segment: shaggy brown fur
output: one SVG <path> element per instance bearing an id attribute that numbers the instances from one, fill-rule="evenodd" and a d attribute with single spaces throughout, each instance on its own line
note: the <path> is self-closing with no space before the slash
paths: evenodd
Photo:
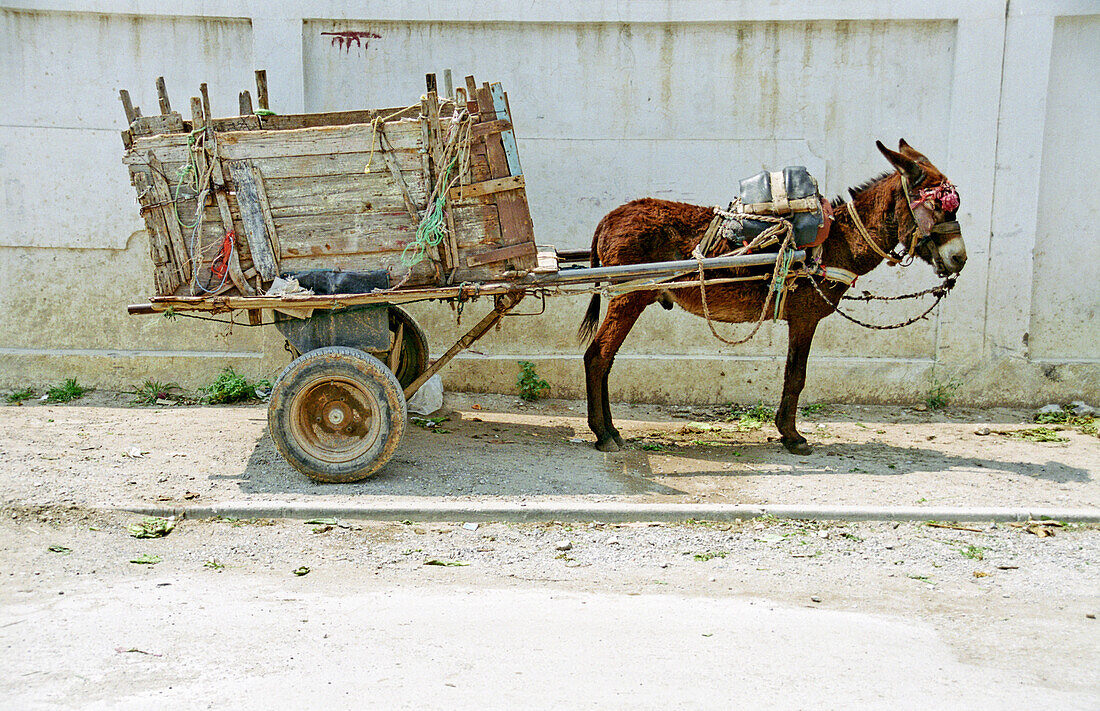
<path id="1" fill-rule="evenodd" d="M 604 217 L 596 228 L 592 246 L 592 266 L 632 264 L 688 259 L 714 216 L 710 207 L 646 198 L 620 206 Z M 624 443 L 613 423 L 608 401 L 608 375 L 615 356 L 640 314 L 648 305 L 670 299 L 692 314 L 703 315 L 699 288 L 680 288 L 665 292 L 637 291 L 612 298 L 599 330 L 600 295 L 593 296 L 580 330 L 581 338 L 593 338 L 585 354 L 588 424 L 597 437 L 596 447 L 604 451 L 617 451 Z M 850 191 L 855 207 L 868 231 L 879 247 L 889 252 L 914 229 L 914 219 L 904 199 L 898 170 L 906 172 L 914 198 L 921 188 L 935 186 L 947 179 L 929 160 L 901 140 L 897 153 L 876 142 L 879 149 L 896 170 Z M 809 284 L 801 283 L 788 294 L 785 312 L 790 334 L 782 398 L 775 419 L 784 446 L 793 453 L 807 454 L 813 451 L 794 424 L 799 397 L 805 382 L 807 358 L 818 322 L 832 312 L 847 287 L 834 282 L 822 282 L 822 290 L 830 297 L 827 304 Z M 823 245 L 822 264 L 846 269 L 862 276 L 883 261 L 861 238 L 845 208 L 836 210 L 835 220 Z M 756 321 L 769 287 L 760 281 L 707 287 L 707 302 L 713 320 L 735 323 Z M 931 246 L 925 244 L 916 252 L 924 261 L 935 264 L 941 273 L 960 271 L 965 261 L 964 253 L 945 265 Z M 934 210 L 935 222 L 954 220 L 954 215 Z M 936 236 L 936 246 L 949 237 Z"/>

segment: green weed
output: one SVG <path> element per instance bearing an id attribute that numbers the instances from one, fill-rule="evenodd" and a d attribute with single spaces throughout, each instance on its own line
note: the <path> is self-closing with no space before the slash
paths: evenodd
<path id="1" fill-rule="evenodd" d="M 725 418 L 727 422 L 736 422 L 739 431 L 758 430 L 775 419 L 776 410 L 761 402 L 749 407 L 732 406 L 729 415 Z"/>
<path id="2" fill-rule="evenodd" d="M 694 560 L 703 562 L 708 561 L 714 558 L 726 558 L 729 553 L 725 551 L 708 551 L 700 553 L 695 553 L 693 557 Z"/>
<path id="3" fill-rule="evenodd" d="M 179 385 L 175 383 L 162 383 L 158 381 L 147 379 L 134 393 L 135 397 L 134 404 L 151 405 L 156 404 L 157 400 L 166 400 L 172 397 L 172 391 L 181 389 Z"/>
<path id="4" fill-rule="evenodd" d="M 824 413 L 828 411 L 829 407 L 827 404 L 820 403 L 806 404 L 800 409 L 802 416 L 811 416 Z"/>
<path id="5" fill-rule="evenodd" d="M 254 383 L 250 382 L 246 377 L 234 371 L 232 367 L 226 367 L 218 376 L 212 384 L 199 389 L 205 394 L 207 401 L 211 404 L 227 404 L 258 399 L 255 392 L 257 388 L 270 388 L 271 384 L 268 380 L 262 379 Z"/>
<path id="6" fill-rule="evenodd" d="M 47 392 L 47 401 L 60 403 L 67 402 L 80 398 L 90 390 L 78 384 L 75 378 L 69 378 L 60 385 L 49 389 Z"/>
<path id="7" fill-rule="evenodd" d="M 7 402 L 12 403 L 19 403 L 35 396 L 35 391 L 30 388 L 26 388 L 10 393 L 6 398 Z"/>
<path id="8" fill-rule="evenodd" d="M 984 553 L 989 549 L 984 547 L 973 545 L 969 545 L 965 548 L 959 549 L 959 553 L 964 557 L 970 559 L 980 561 L 984 559 Z"/>
<path id="9" fill-rule="evenodd" d="M 537 375 L 534 364 L 528 361 L 519 361 L 520 371 L 517 381 L 517 385 L 521 399 L 529 401 L 533 401 L 538 399 L 550 391 L 550 386 L 548 382 Z"/>
<path id="10" fill-rule="evenodd" d="M 1006 436 L 1012 439 L 1034 442 L 1064 442 L 1069 441 L 1068 438 L 1058 434 L 1058 431 L 1047 427 L 1035 427 L 1026 429 L 1005 432 Z"/>
<path id="11" fill-rule="evenodd" d="M 924 402 L 930 410 L 939 410 L 947 406 L 954 394 L 961 385 L 961 381 L 953 380 L 942 382 L 935 378 L 933 378 Z"/>

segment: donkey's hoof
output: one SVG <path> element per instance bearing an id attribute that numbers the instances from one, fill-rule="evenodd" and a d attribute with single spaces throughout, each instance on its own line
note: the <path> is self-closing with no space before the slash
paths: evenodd
<path id="1" fill-rule="evenodd" d="M 783 445 L 790 453 L 802 456 L 807 456 L 813 454 L 813 447 L 804 440 L 799 441 L 783 442 Z"/>
<path id="2" fill-rule="evenodd" d="M 605 452 L 617 452 L 621 450 L 621 445 L 613 439 L 609 439 L 605 440 L 598 440 L 595 447 L 600 451 Z"/>
<path id="3" fill-rule="evenodd" d="M 618 446 L 620 449 L 625 447 L 626 445 L 624 440 L 619 433 L 615 431 L 612 436 L 613 440 Z"/>

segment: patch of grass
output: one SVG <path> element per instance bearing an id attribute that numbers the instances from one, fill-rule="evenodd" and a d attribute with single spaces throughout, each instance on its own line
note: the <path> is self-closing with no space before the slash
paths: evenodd
<path id="1" fill-rule="evenodd" d="M 964 548 L 959 548 L 959 553 L 965 558 L 979 561 L 984 560 L 984 553 L 989 549 L 984 547 L 971 544 Z"/>
<path id="2" fill-rule="evenodd" d="M 35 396 L 35 391 L 30 388 L 26 388 L 12 392 L 6 396 L 6 401 L 10 403 L 19 403 Z"/>
<path id="3" fill-rule="evenodd" d="M 811 416 L 824 413 L 828 411 L 829 407 L 827 404 L 819 403 L 813 403 L 811 404 L 807 404 L 800 408 L 800 411 L 803 416 Z"/>
<path id="4" fill-rule="evenodd" d="M 939 410 L 947 406 L 954 394 L 961 385 L 961 381 L 953 380 L 942 382 L 935 378 L 933 378 L 925 399 L 925 403 L 931 411 Z"/>
<path id="5" fill-rule="evenodd" d="M 51 388 L 47 392 L 47 401 L 60 403 L 67 402 L 83 397 L 90 389 L 79 385 L 75 378 L 68 378 L 61 385 Z"/>
<path id="6" fill-rule="evenodd" d="M 136 389 L 134 393 L 135 397 L 134 404 L 151 405 L 156 404 L 157 400 L 166 400 L 172 398 L 172 391 L 181 389 L 179 385 L 175 383 L 162 383 L 158 381 L 147 379 L 141 386 Z"/>
<path id="7" fill-rule="evenodd" d="M 129 560 L 129 562 L 136 564 L 149 565 L 155 565 L 162 561 L 161 557 L 157 555 L 145 554 Z"/>
<path id="8" fill-rule="evenodd" d="M 1017 440 L 1035 442 L 1064 442 L 1069 441 L 1067 437 L 1060 435 L 1057 430 L 1047 427 L 1040 426 L 1026 429 L 1005 432 L 1005 436 Z"/>
<path id="9" fill-rule="evenodd" d="M 520 398 L 527 401 L 535 401 L 550 391 L 550 386 L 548 382 L 537 375 L 534 364 L 528 361 L 519 361 L 520 371 L 517 381 L 517 385 Z"/>
<path id="10" fill-rule="evenodd" d="M 725 419 L 729 422 L 736 422 L 740 431 L 758 430 L 775 419 L 776 410 L 761 402 L 749 407 L 731 406 L 730 412 Z"/>
<path id="11" fill-rule="evenodd" d="M 203 567 L 208 569 L 219 570 L 226 568 L 225 564 L 220 562 L 216 559 L 209 559 L 204 562 Z"/>
<path id="12" fill-rule="evenodd" d="M 864 539 L 850 532 L 841 532 L 841 536 L 855 542 L 863 542 Z"/>
<path id="13" fill-rule="evenodd" d="M 660 443 L 647 443 L 641 445 L 641 450 L 660 452 L 668 451 L 669 447 L 667 445 Z"/>
<path id="14" fill-rule="evenodd" d="M 443 422 L 449 420 L 449 416 L 438 416 L 429 418 L 417 417 L 411 417 L 410 419 L 413 424 L 422 428 L 441 434 L 449 433 L 451 431 L 438 426 Z"/>
<path id="15" fill-rule="evenodd" d="M 166 536 L 173 530 L 176 525 L 175 517 L 166 518 L 156 517 L 145 517 L 141 523 L 128 525 L 127 530 L 131 536 L 137 538 L 158 538 Z"/>
<path id="16" fill-rule="evenodd" d="M 255 392 L 257 388 L 270 388 L 272 383 L 264 378 L 254 383 L 249 381 L 245 376 L 238 373 L 231 367 L 226 367 L 218 376 L 213 383 L 200 389 L 205 395 L 207 401 L 211 404 L 227 404 L 259 399 Z"/>
<path id="17" fill-rule="evenodd" d="M 910 579 L 921 581 L 927 583 L 932 584 L 932 580 L 928 576 L 912 574 L 906 575 Z"/>
<path id="18" fill-rule="evenodd" d="M 724 551 L 705 551 L 707 552 L 695 553 L 693 556 L 694 560 L 703 562 L 711 560 L 715 558 L 725 558 L 728 556 L 728 552 Z"/>
<path id="19" fill-rule="evenodd" d="M 1045 425 L 1051 424 L 1073 427 L 1085 435 L 1098 435 L 1097 419 L 1094 415 L 1079 416 L 1064 408 L 1062 411 L 1051 413 L 1038 413 L 1033 417 L 1033 421 L 1038 424 Z"/>

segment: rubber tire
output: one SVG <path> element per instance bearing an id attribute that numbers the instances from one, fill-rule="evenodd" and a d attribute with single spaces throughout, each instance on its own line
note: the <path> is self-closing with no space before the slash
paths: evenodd
<path id="1" fill-rule="evenodd" d="M 404 325 L 402 352 L 395 375 L 403 388 L 415 381 L 429 366 L 429 347 L 425 333 L 408 312 L 397 306 L 390 306 L 389 310 L 390 320 L 390 330 L 393 334 L 397 333 L 399 325 Z M 383 359 L 388 363 L 388 352 Z"/>
<path id="2" fill-rule="evenodd" d="M 269 432 L 280 454 L 296 469 L 315 481 L 327 483 L 348 483 L 362 480 L 379 471 L 395 453 L 405 431 L 408 417 L 406 402 L 400 384 L 384 363 L 370 354 L 348 347 L 333 346 L 313 350 L 299 357 L 287 366 L 273 385 L 268 414 Z M 311 454 L 306 446 L 296 441 L 293 431 L 296 398 L 303 397 L 307 388 L 314 388 L 334 378 L 352 383 L 368 399 L 378 426 L 373 440 L 365 451 L 345 461 L 326 461 Z"/>

